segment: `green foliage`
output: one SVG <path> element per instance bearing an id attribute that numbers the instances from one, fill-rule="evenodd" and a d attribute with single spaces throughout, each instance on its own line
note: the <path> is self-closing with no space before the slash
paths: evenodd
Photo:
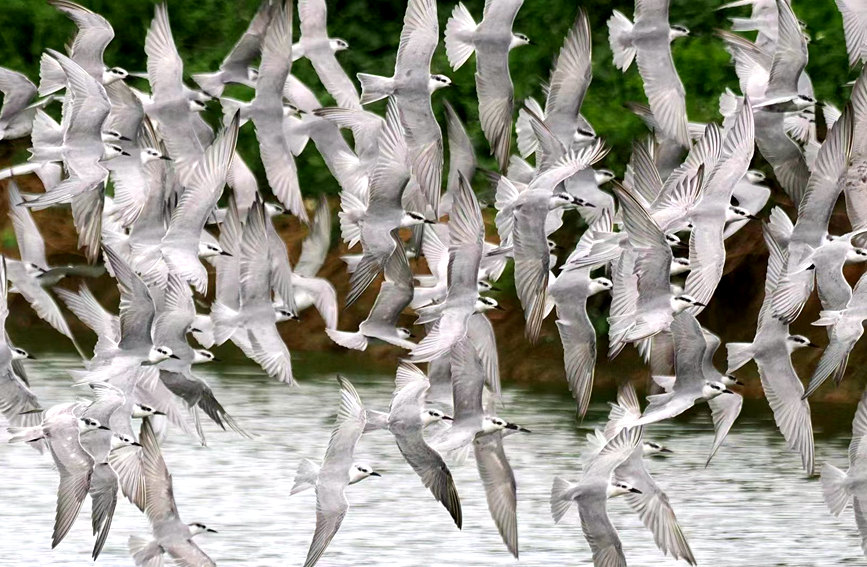
<path id="1" fill-rule="evenodd" d="M 641 121 L 623 107 L 626 101 L 645 101 L 641 80 L 633 67 L 623 74 L 612 65 L 606 22 L 614 8 L 632 17 L 632 1 L 591 0 L 580 3 L 590 17 L 593 40 L 594 77 L 582 111 L 613 148 L 604 165 L 622 174 L 633 140 L 646 132 Z M 702 122 L 718 119 L 718 96 L 727 86 L 739 91 L 733 67 L 714 30 L 728 27 L 727 17 L 749 15 L 749 9 L 714 11 L 718 3 L 711 0 L 671 0 L 670 21 L 688 26 L 693 35 L 673 43 L 674 58 L 685 87 L 690 120 Z M 185 64 L 185 74 L 215 69 L 243 32 L 258 6 L 258 0 L 169 0 L 169 8 L 174 37 Z M 359 71 L 388 75 L 392 72 L 405 6 L 404 0 L 329 1 L 329 32 L 350 42 L 350 50 L 337 55 L 351 78 Z M 513 27 L 529 36 L 534 43 L 511 52 L 511 66 L 517 103 L 532 95 L 542 102 L 550 67 L 578 11 L 575 2 L 539 0 L 526 0 Z M 72 39 L 75 27 L 64 15 L 40 0 L 4 0 L 0 16 L 0 63 L 37 79 L 40 53 L 48 46 L 59 50 Z M 818 98 L 841 106 L 849 95 L 844 83 L 853 77 L 847 63 L 841 18 L 833 2 L 794 1 L 794 8 L 812 36 L 809 68 Z M 106 51 L 105 62 L 134 71 L 145 70 L 144 38 L 153 14 L 153 0 L 81 0 L 86 6 L 108 18 L 118 35 Z M 472 59 L 456 73 L 449 69 L 442 43 L 432 63 L 432 72 L 450 75 L 454 86 L 434 94 L 435 112 L 442 118 L 441 101 L 448 99 L 467 123 L 483 167 L 495 167 L 479 127 Z M 304 193 L 336 192 L 338 188 L 319 155 L 310 148 L 297 160 Z M 240 151 L 264 186 L 264 176 L 251 124 L 241 134 Z M 318 93 L 324 104 L 334 104 L 320 85 L 308 61 L 298 61 L 292 71 Z M 453 7 L 453 2 L 438 3 L 441 34 Z M 466 0 L 466 6 L 477 21 L 481 19 L 484 0 Z M 253 92 L 240 86 L 227 91 L 228 96 L 250 98 Z M 220 120 L 216 108 L 208 115 L 214 125 Z M 140 80 L 131 84 L 144 88 Z M 382 102 L 372 108 L 383 110 Z"/>

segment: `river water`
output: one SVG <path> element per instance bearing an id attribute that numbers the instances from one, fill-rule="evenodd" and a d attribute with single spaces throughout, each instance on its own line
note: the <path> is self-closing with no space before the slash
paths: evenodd
<path id="1" fill-rule="evenodd" d="M 342 527 L 321 560 L 323 566 L 383 565 L 388 566 L 591 565 L 591 555 L 574 513 L 555 526 L 549 514 L 548 497 L 553 476 L 579 479 L 586 433 L 604 421 L 608 406 L 594 404 L 582 425 L 575 422 L 572 401 L 561 394 L 506 387 L 502 415 L 531 429 L 534 433 L 509 436 L 505 446 L 518 483 L 518 509 L 521 561 L 509 556 L 488 514 L 483 490 L 472 460 L 452 468 L 463 507 L 464 529 L 459 531 L 404 461 L 386 432 L 364 436 L 355 455 L 383 474 L 350 487 L 346 493 L 351 505 Z M 207 448 L 175 432 L 163 445 L 180 513 L 185 522 L 199 521 L 220 532 L 197 536 L 197 542 L 219 565 L 302 565 L 315 524 L 315 495 L 311 491 L 288 497 L 295 470 L 301 458 L 322 459 L 336 411 L 339 390 L 332 371 L 340 362 L 310 356 L 295 364 L 301 386 L 294 390 L 268 379 L 254 365 L 217 364 L 196 369 L 206 378 L 227 410 L 258 437 L 248 440 L 209 426 Z M 686 419 L 650 426 L 645 437 L 663 442 L 675 452 L 670 457 L 650 459 L 649 468 L 668 495 L 700 566 L 825 566 L 866 564 L 850 507 L 840 519 L 831 517 L 823 503 L 818 479 L 805 479 L 797 456 L 788 452 L 762 402 L 750 403 L 709 468 L 703 467 L 713 436 L 708 411 L 700 407 Z M 58 476 L 49 459 L 26 447 L 1 444 L 0 449 L 0 543 L 0 565 L 89 565 L 92 543 L 88 502 L 67 538 L 53 551 L 50 547 Z M 630 566 L 676 565 L 656 549 L 651 535 L 623 500 L 609 500 L 609 512 L 621 538 Z M 816 460 L 844 467 L 849 425 L 854 406 L 816 407 Z M 42 356 L 28 367 L 29 377 L 44 406 L 73 399 L 66 370 L 76 366 L 73 358 Z M 121 498 L 99 565 L 132 565 L 125 546 L 130 535 L 149 535 L 146 518 Z M 367 407 L 386 411 L 393 386 L 392 375 L 359 373 L 344 367 Z"/>

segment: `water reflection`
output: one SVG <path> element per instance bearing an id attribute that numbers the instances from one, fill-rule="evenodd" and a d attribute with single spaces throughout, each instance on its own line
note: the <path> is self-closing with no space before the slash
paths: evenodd
<path id="1" fill-rule="evenodd" d="M 200 536 L 199 544 L 221 565 L 278 565 L 303 563 L 315 523 L 315 497 L 311 491 L 288 498 L 296 465 L 304 456 L 318 461 L 324 453 L 336 409 L 338 387 L 332 375 L 319 372 L 324 362 L 311 355 L 295 366 L 302 385 L 294 391 L 262 376 L 256 367 L 245 365 L 215 367 L 203 373 L 227 409 L 258 436 L 252 442 L 209 426 L 207 448 L 175 433 L 164 445 L 165 458 L 174 478 L 176 501 L 184 521 L 202 521 L 220 533 Z M 700 564 L 713 566 L 830 565 L 864 563 L 851 509 L 840 519 L 831 518 L 823 504 L 818 480 L 803 478 L 798 457 L 787 451 L 761 401 L 748 406 L 709 469 L 703 466 L 713 438 L 708 412 L 697 411 L 692 418 L 651 426 L 647 435 L 676 451 L 671 457 L 654 459 L 648 466 L 668 495 Z M 346 494 L 352 506 L 341 529 L 322 560 L 323 565 L 344 566 L 364 564 L 398 566 L 439 565 L 484 566 L 517 564 L 505 549 L 488 514 L 483 490 L 472 461 L 453 469 L 463 506 L 464 528 L 460 532 L 400 456 L 388 433 L 380 432 L 363 438 L 357 454 L 384 475 L 350 487 Z M 575 425 L 572 402 L 558 394 L 505 388 L 503 415 L 533 430 L 531 435 L 512 435 L 505 443 L 518 483 L 521 566 L 590 564 L 590 553 L 574 514 L 555 527 L 549 515 L 548 498 L 553 475 L 578 478 L 585 434 L 604 419 L 608 406 L 594 404 L 583 424 Z M 0 486 L 0 540 L 5 543 L 0 565 L 80 565 L 88 563 L 92 544 L 88 503 L 66 540 L 54 551 L 49 550 L 58 478 L 48 459 L 20 446 L 0 445 L 0 466 L 5 480 Z M 609 507 L 630 564 L 648 566 L 675 564 L 656 549 L 653 539 L 624 501 L 614 500 Z M 817 464 L 827 459 L 844 467 L 852 407 L 814 407 L 817 418 Z M 75 366 L 73 359 L 43 357 L 27 369 L 34 388 L 46 406 L 72 399 L 65 370 Z M 131 565 L 125 546 L 130 534 L 147 535 L 147 520 L 124 500 L 120 504 L 99 565 Z M 386 410 L 393 386 L 391 375 L 358 375 L 346 369 L 368 407 Z M 334 369 L 334 356 L 326 368 Z"/>

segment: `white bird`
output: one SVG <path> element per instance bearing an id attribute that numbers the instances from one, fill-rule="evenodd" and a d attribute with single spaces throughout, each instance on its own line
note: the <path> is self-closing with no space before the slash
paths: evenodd
<path id="1" fill-rule="evenodd" d="M 651 476 L 644 463 L 644 457 L 650 454 L 658 454 L 671 451 L 657 443 L 643 439 L 641 444 L 635 447 L 627 459 L 614 469 L 614 478 L 640 490 L 640 493 L 628 493 L 625 498 L 632 509 L 637 513 L 644 524 L 653 534 L 657 547 L 665 553 L 694 565 L 696 560 L 680 526 L 666 494 Z M 641 412 L 639 402 L 633 386 L 628 381 L 618 388 L 617 403 L 613 404 L 604 433 L 597 429 L 594 434 L 586 435 L 594 454 L 602 450 L 608 441 L 613 438 L 620 432 L 619 423 L 625 416 L 638 417 Z"/>
<path id="2" fill-rule="evenodd" d="M 395 230 L 391 233 L 394 249 L 385 266 L 383 283 L 368 316 L 360 325 L 357 332 L 347 332 L 334 329 L 326 329 L 327 336 L 342 346 L 357 350 L 365 350 L 372 338 L 403 348 L 412 349 L 417 345 L 409 340 L 413 335 L 408 329 L 396 326 L 401 313 L 410 304 L 413 294 L 412 275 L 403 245 Z"/>
<path id="3" fill-rule="evenodd" d="M 9 198 L 9 211 L 20 255 L 20 261 L 6 259 L 4 270 L 12 285 L 10 292 L 20 293 L 28 302 L 40 318 L 44 320 L 56 330 L 71 340 L 78 351 L 84 356 L 55 300 L 42 284 L 41 276 L 55 269 L 47 263 L 45 251 L 45 242 L 29 211 L 22 206 L 23 200 L 14 181 L 10 181 L 7 186 Z"/>
<path id="4" fill-rule="evenodd" d="M 78 402 L 54 405 L 43 414 L 42 424 L 31 427 L 13 427 L 9 429 L 11 443 L 44 441 L 51 454 L 60 476 L 57 498 L 57 506 L 52 539 L 52 548 L 56 547 L 67 535 L 73 524 L 88 493 L 93 472 L 94 460 L 81 445 L 80 436 L 98 430 L 109 430 L 108 426 L 88 417 L 78 417 L 75 412 L 81 408 Z"/>
<path id="5" fill-rule="evenodd" d="M 385 420 L 383 426 L 392 434 L 402 455 L 433 495 L 448 511 L 458 528 L 462 526 L 462 516 L 460 500 L 451 472 L 439 454 L 427 442 L 422 434 L 425 427 L 433 422 L 445 420 L 451 422 L 453 418 L 433 409 L 429 410 L 425 408 L 425 397 L 430 384 L 426 375 L 416 366 L 409 362 L 401 361 L 396 372 L 394 392 L 388 414 L 378 417 Z M 368 429 L 370 425 L 370 412 L 368 411 Z"/>
<path id="6" fill-rule="evenodd" d="M 695 404 L 702 401 L 709 401 L 721 395 L 734 396 L 734 392 L 728 389 L 721 381 L 705 376 L 705 361 L 708 356 L 708 346 L 702 330 L 694 316 L 688 313 L 679 313 L 674 319 L 671 325 L 675 348 L 675 379 L 671 385 L 670 391 L 648 397 L 649 404 L 640 418 L 632 422 L 629 426 L 637 426 L 651 423 L 676 416 L 691 408 Z M 722 427 L 717 419 L 727 417 L 714 415 L 715 428 Z"/>
<path id="7" fill-rule="evenodd" d="M 262 60 L 256 82 L 256 95 L 249 107 L 249 115 L 254 124 L 262 160 L 270 186 L 280 202 L 304 223 L 308 220 L 302 198 L 294 159 L 283 129 L 284 108 L 283 103 L 283 89 L 291 68 L 292 28 L 292 11 L 290 6 L 277 7 L 265 33 L 262 48 Z"/>
<path id="8" fill-rule="evenodd" d="M 608 22 L 610 43 L 616 67 L 626 72 L 633 58 L 637 58 L 638 67 L 653 115 L 665 136 L 674 140 L 685 148 L 690 146 L 688 130 L 684 87 L 677 73 L 671 53 L 670 43 L 677 38 L 689 35 L 689 30 L 683 26 L 669 24 L 669 0 L 643 0 L 635 2 L 635 20 L 634 24 L 620 12 L 615 10 Z"/>
<path id="9" fill-rule="evenodd" d="M 237 115 L 230 125 L 224 129 L 203 154 L 201 161 L 191 173 L 177 207 L 173 212 L 166 232 L 162 239 L 161 253 L 164 260 L 171 271 L 190 282 L 199 293 L 206 294 L 208 286 L 208 277 L 206 269 L 199 260 L 199 247 L 202 231 L 210 214 L 222 193 L 238 137 L 238 120 Z"/>
<path id="10" fill-rule="evenodd" d="M 469 318 L 475 310 L 477 300 L 479 300 L 478 285 L 478 277 L 484 242 L 484 223 L 477 200 L 467 180 L 461 174 L 458 188 L 454 195 L 449 220 L 448 290 L 446 298 L 438 318 L 423 340 L 418 343 L 411 351 L 411 360 L 415 362 L 429 361 L 445 354 L 459 341 L 466 336 Z"/>
<path id="11" fill-rule="evenodd" d="M 814 450 L 810 408 L 808 402 L 803 398 L 804 388 L 792 363 L 791 356 L 795 350 L 807 347 L 819 348 L 811 341 L 802 335 L 790 335 L 788 325 L 771 316 L 772 293 L 785 266 L 785 253 L 769 225 L 764 230 L 764 237 L 770 253 L 765 284 L 765 297 L 759 317 L 757 333 L 752 343 L 727 343 L 728 373 L 734 372 L 753 358 L 756 362 L 765 395 L 774 414 L 776 423 L 791 449 L 799 452 L 807 475 L 813 474 Z"/>
<path id="12" fill-rule="evenodd" d="M 367 465 L 354 464 L 353 459 L 356 446 L 363 433 L 366 419 L 365 410 L 356 390 L 346 378 L 338 376 L 341 399 L 336 420 L 322 464 L 319 469 L 315 485 L 316 493 L 316 526 L 304 565 L 310 567 L 316 564 L 339 529 L 350 506 L 344 493 L 347 486 L 370 476 L 381 476 Z"/>
<path id="13" fill-rule="evenodd" d="M 442 75 L 429 74 L 431 60 L 439 39 L 436 4 L 433 0 L 410 0 L 405 15 L 393 76 L 388 78 L 364 73 L 357 74 L 362 87 L 361 104 L 367 104 L 389 96 L 395 101 L 405 125 L 411 168 L 430 207 L 437 214 L 439 207 L 443 161 L 442 135 L 431 106 L 431 92 L 450 85 L 452 80 Z"/>
<path id="14" fill-rule="evenodd" d="M 825 502 L 831 513 L 835 516 L 840 516 L 851 500 L 853 504 L 855 519 L 861 539 L 861 546 L 863 551 L 867 556 L 867 516 L 865 516 L 864 500 L 867 496 L 867 471 L 865 471 L 865 447 L 863 447 L 867 433 L 867 391 L 860 399 L 853 421 L 851 441 L 849 445 L 849 469 L 845 472 L 826 462 L 823 466 L 821 474 L 822 489 Z"/>
<path id="15" fill-rule="evenodd" d="M 201 88 L 203 92 L 212 97 L 217 97 L 221 96 L 226 85 L 234 83 L 254 87 L 258 71 L 252 66 L 261 52 L 262 41 L 272 17 L 274 11 L 272 2 L 263 0 L 250 22 L 244 33 L 223 60 L 217 72 L 192 74 L 192 78 Z"/>
<path id="16" fill-rule="evenodd" d="M 130 553 L 137 566 L 161 565 L 162 555 L 167 554 L 178 564 L 205 567 L 217 565 L 191 538 L 202 533 L 216 533 L 216 531 L 200 523 L 184 524 L 180 518 L 173 492 L 173 482 L 164 460 L 152 426 L 149 419 L 144 419 L 141 427 L 140 440 L 144 465 L 144 483 L 147 493 L 145 512 L 151 525 L 154 540 L 149 540 L 132 535 L 129 540 Z"/>
<path id="17" fill-rule="evenodd" d="M 8 140 L 20 138 L 30 134 L 37 110 L 36 106 L 30 104 L 37 92 L 36 86 L 23 74 L 0 66 L 0 90 L 4 97 L 2 108 L 0 108 L 0 140 Z"/>
<path id="18" fill-rule="evenodd" d="M 350 45 L 344 39 L 328 37 L 326 28 L 327 8 L 325 0 L 299 0 L 298 7 L 301 36 L 299 42 L 292 46 L 292 57 L 294 61 L 303 56 L 309 60 L 326 90 L 333 96 L 338 106 L 348 109 L 360 110 L 361 106 L 356 88 L 336 59 L 336 52 L 348 49 Z"/>
<path id="19" fill-rule="evenodd" d="M 569 388 L 578 405 L 578 415 L 583 417 L 586 413 L 592 389 L 596 357 L 596 332 L 587 314 L 587 299 L 591 296 L 603 291 L 610 291 L 614 284 L 605 277 L 590 278 L 588 267 L 561 271 L 557 279 L 550 287 L 549 291 L 557 310 L 557 326 L 563 348 L 566 377 Z"/>
<path id="20" fill-rule="evenodd" d="M 867 277 L 862 276 L 852 291 L 851 298 L 845 307 L 836 311 L 820 311 L 820 318 L 812 325 L 829 327 L 829 343 L 824 352 L 810 379 L 809 384 L 803 397 L 805 398 L 813 394 L 827 378 L 833 376 L 837 385 L 841 382 L 845 374 L 850 353 L 864 332 L 863 324 L 867 317 Z"/>
<path id="21" fill-rule="evenodd" d="M 459 1 L 446 25 L 445 37 L 446 51 L 452 70 L 458 70 L 475 51 L 477 71 L 475 75 L 481 127 L 501 170 L 505 170 L 508 163 L 511 146 L 511 139 L 514 89 L 509 71 L 508 53 L 516 47 L 529 44 L 529 38 L 523 34 L 512 32 L 512 24 L 524 0 L 487 0 L 482 21 L 476 24 L 466 7 Z"/>
<path id="22" fill-rule="evenodd" d="M 641 445 L 642 428 L 625 429 L 607 443 L 586 468 L 581 481 L 577 483 L 570 483 L 559 477 L 554 478 L 550 499 L 551 511 L 555 522 L 559 523 L 569 509 L 573 502 L 577 504 L 583 531 L 593 554 L 593 562 L 596 567 L 625 567 L 626 563 L 620 540 L 607 512 L 607 498 L 630 494 L 640 495 L 642 490 L 614 477 L 614 470 L 623 464 Z"/>
<path id="23" fill-rule="evenodd" d="M 292 285 L 296 313 L 299 314 L 311 306 L 315 306 L 325 323 L 326 328 L 333 329 L 337 326 L 338 310 L 336 292 L 333 285 L 325 278 L 316 277 L 324 263 L 330 248 L 332 219 L 327 199 L 322 196 L 308 234 L 302 244 L 301 255 L 292 272 Z"/>

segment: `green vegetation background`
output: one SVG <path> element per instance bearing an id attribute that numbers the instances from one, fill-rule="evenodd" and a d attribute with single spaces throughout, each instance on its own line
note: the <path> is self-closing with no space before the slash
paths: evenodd
<path id="1" fill-rule="evenodd" d="M 551 64 L 580 6 L 589 14 L 593 36 L 594 77 L 582 111 L 613 149 L 605 164 L 621 174 L 629 154 L 632 140 L 646 132 L 641 122 L 622 106 L 625 101 L 645 101 L 641 81 L 634 67 L 624 75 L 613 66 L 607 40 L 606 22 L 614 8 L 632 17 L 633 2 L 596 0 L 575 3 L 557 0 L 525 0 L 513 28 L 528 35 L 534 43 L 511 52 L 511 67 L 517 103 L 530 96 L 543 100 L 543 86 L 548 77 Z M 718 120 L 718 97 L 727 85 L 737 90 L 736 76 L 720 40 L 714 36 L 714 28 L 729 28 L 727 16 L 748 16 L 749 8 L 715 11 L 720 2 L 712 0 L 671 0 L 670 21 L 688 26 L 693 34 L 673 45 L 675 62 L 686 89 L 689 118 L 695 121 Z M 392 69 L 406 2 L 399 0 L 328 0 L 330 35 L 345 38 L 351 49 L 337 55 L 351 78 L 360 71 L 389 75 Z M 260 0 L 169 0 L 171 25 L 187 74 L 215 69 L 246 28 Z M 75 26 L 63 15 L 42 0 L 3 0 L 0 19 L 0 65 L 21 71 L 38 81 L 39 56 L 46 47 L 60 49 L 73 37 Z M 819 99 L 841 105 L 847 95 L 842 84 L 851 78 L 847 63 L 841 18 L 833 1 L 807 2 L 794 0 L 795 13 L 806 23 L 811 37 L 809 70 Z M 153 14 L 154 0 L 80 0 L 84 5 L 109 19 L 117 35 L 106 52 L 105 63 L 136 71 L 145 70 L 144 38 Z M 467 122 L 483 166 L 494 166 L 478 125 L 472 60 L 457 72 L 450 71 L 441 42 L 432 65 L 432 71 L 449 75 L 455 84 L 434 95 L 435 112 L 442 117 L 441 101 L 448 99 Z M 308 195 L 338 192 L 338 187 L 316 151 L 306 151 L 298 160 L 303 192 Z M 241 152 L 262 181 L 265 181 L 251 127 L 242 131 Z M 319 94 L 323 104 L 332 104 L 307 61 L 298 61 L 293 72 Z M 456 2 L 438 2 L 441 34 Z M 483 0 L 467 0 L 465 4 L 477 20 L 481 19 Z M 249 99 L 253 91 L 239 86 L 226 94 Z M 211 119 L 219 120 L 216 102 L 212 104 Z"/>

